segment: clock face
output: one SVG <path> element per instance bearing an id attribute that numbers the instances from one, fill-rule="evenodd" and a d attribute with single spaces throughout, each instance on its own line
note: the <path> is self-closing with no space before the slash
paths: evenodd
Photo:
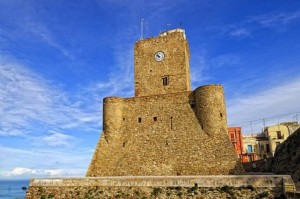
<path id="1" fill-rule="evenodd" d="M 164 59 L 165 55 L 162 51 L 159 51 L 155 53 L 154 57 L 156 61 L 162 61 Z"/>

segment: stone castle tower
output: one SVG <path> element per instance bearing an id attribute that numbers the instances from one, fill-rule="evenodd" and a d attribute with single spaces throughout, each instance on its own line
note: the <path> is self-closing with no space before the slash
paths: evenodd
<path id="1" fill-rule="evenodd" d="M 190 87 L 189 50 L 184 29 L 175 29 L 163 33 L 156 37 L 138 41 L 135 45 L 134 55 L 135 71 L 135 97 L 130 98 L 108 97 L 103 99 L 103 130 L 90 165 L 87 172 L 87 176 L 139 176 L 212 175 L 243 174 L 244 170 L 227 135 L 227 119 L 223 87 L 219 85 L 207 85 L 199 87 L 192 92 Z"/>

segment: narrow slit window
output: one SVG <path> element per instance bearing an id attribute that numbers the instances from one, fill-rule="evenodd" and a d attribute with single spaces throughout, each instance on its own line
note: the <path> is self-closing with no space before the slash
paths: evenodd
<path id="1" fill-rule="evenodd" d="M 138 123 L 141 123 L 142 119 L 140 116 L 138 119 Z"/>
<path id="2" fill-rule="evenodd" d="M 220 115 L 221 119 L 223 116 L 221 112 Z"/>
<path id="3" fill-rule="evenodd" d="M 163 78 L 162 76 L 162 80 L 163 86 L 167 86 L 169 83 L 169 77 L 168 76 L 164 76 Z"/>
<path id="4" fill-rule="evenodd" d="M 156 121 L 157 121 L 157 117 L 153 117 L 153 120 Z"/>

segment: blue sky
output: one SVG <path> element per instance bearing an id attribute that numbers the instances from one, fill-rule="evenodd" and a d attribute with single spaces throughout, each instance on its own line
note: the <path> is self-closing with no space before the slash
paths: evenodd
<path id="1" fill-rule="evenodd" d="M 144 37 L 157 36 L 161 31 L 181 27 L 185 29 L 190 48 L 191 56 L 190 64 L 193 88 L 206 84 L 217 83 L 224 85 L 226 98 L 228 119 L 229 125 L 241 126 L 246 134 L 259 132 L 263 126 L 263 117 L 267 125 L 300 119 L 300 1 L 294 0 L 223 0 L 161 0 L 157 1 L 103 0 L 82 1 L 78 0 L 46 1 L 0 0 L 0 178 L 17 178 L 67 176 L 84 176 L 102 130 L 102 97 L 113 96 L 129 97 L 134 95 L 133 80 L 133 45 L 140 37 L 140 19 L 144 18 Z"/>

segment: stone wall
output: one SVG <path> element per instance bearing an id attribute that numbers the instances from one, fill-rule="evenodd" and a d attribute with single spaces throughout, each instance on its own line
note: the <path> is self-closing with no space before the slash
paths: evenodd
<path id="1" fill-rule="evenodd" d="M 272 172 L 272 168 L 274 159 L 273 157 L 265 159 L 264 159 L 251 162 L 245 162 L 244 161 L 243 166 L 246 172 L 264 172 L 268 173 Z"/>
<path id="2" fill-rule="evenodd" d="M 272 170 L 274 173 L 291 175 L 294 181 L 300 183 L 300 128 L 291 135 L 282 143 L 277 147 L 275 152 Z"/>
<path id="3" fill-rule="evenodd" d="M 221 85 L 209 85 L 198 88 L 193 92 L 186 91 L 178 93 L 150 96 L 127 98 L 126 99 L 114 97 L 104 98 L 104 131 L 98 144 L 93 158 L 86 176 L 137 176 L 150 175 L 154 176 L 179 175 L 214 175 L 243 174 L 244 170 L 235 153 L 226 131 L 226 114 L 223 89 Z"/>
<path id="4" fill-rule="evenodd" d="M 73 178 L 51 179 L 32 179 L 25 199 L 46 198 L 277 198 L 283 197 L 284 191 L 284 184 L 292 182 L 290 176 L 186 176 L 182 177 L 174 176 L 167 176 L 163 177 L 111 177 L 89 178 Z"/>
<path id="5" fill-rule="evenodd" d="M 191 91 L 189 62 L 189 51 L 187 42 L 184 31 L 180 28 L 175 31 L 167 34 L 152 38 L 149 38 L 136 42 L 134 50 L 135 80 L 135 95 L 136 97 L 171 93 L 187 91 Z M 164 53 L 164 59 L 160 61 L 156 61 L 154 56 L 156 52 L 160 52 Z M 163 86 L 162 77 L 168 77 L 168 85 Z"/>

